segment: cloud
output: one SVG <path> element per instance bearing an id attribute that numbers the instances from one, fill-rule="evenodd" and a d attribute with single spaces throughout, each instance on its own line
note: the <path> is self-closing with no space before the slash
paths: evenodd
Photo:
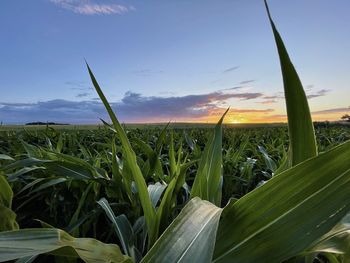
<path id="1" fill-rule="evenodd" d="M 307 97 L 309 99 L 315 98 L 318 97 L 324 96 L 330 92 L 329 88 L 327 91 L 327 89 L 323 89 L 321 90 L 320 90 L 312 94 L 308 94 Z"/>
<path id="2" fill-rule="evenodd" d="M 223 105 L 228 99 L 250 100 L 264 96 L 260 93 L 238 92 L 231 92 L 227 93 L 220 91 L 205 94 L 181 96 L 172 96 L 168 97 L 152 96 L 147 97 L 140 94 L 128 91 L 124 96 L 121 101 L 111 103 L 112 107 L 116 112 L 121 121 L 126 122 L 165 122 L 173 120 L 192 121 L 206 121 L 208 116 L 217 116 L 223 113 L 224 109 Z M 37 121 L 48 121 L 68 123 L 97 123 L 99 118 L 107 118 L 105 110 L 100 101 L 96 97 L 89 100 L 79 101 L 55 100 L 33 103 L 0 103 L 0 116 L 3 116 L 2 122 L 7 123 L 23 123 Z M 272 109 L 231 109 L 231 112 L 242 113 L 251 113 L 258 112 L 263 113 L 272 111 Z"/>
<path id="3" fill-rule="evenodd" d="M 334 108 L 323 110 L 312 112 L 312 114 L 328 114 L 339 113 L 348 112 L 350 111 L 350 107 L 343 107 L 339 108 Z"/>
<path id="4" fill-rule="evenodd" d="M 342 115 L 348 112 L 350 112 L 350 107 L 340 107 L 338 108 L 331 108 L 323 110 L 315 111 L 311 112 L 312 117 L 313 121 L 337 120 L 339 120 Z M 287 120 L 287 115 L 285 114 L 272 114 L 270 115 L 257 115 L 257 116 L 250 119 L 254 122 L 286 122 Z"/>
<path id="5" fill-rule="evenodd" d="M 236 109 L 235 108 L 231 109 L 232 112 L 237 113 L 265 113 L 274 112 L 274 109 Z"/>
<path id="6" fill-rule="evenodd" d="M 236 90 L 244 88 L 244 86 L 237 86 L 230 88 L 222 89 L 223 91 Z"/>
<path id="7" fill-rule="evenodd" d="M 167 91 L 162 91 L 157 94 L 164 95 L 175 95 L 176 93 L 177 92 Z"/>
<path id="8" fill-rule="evenodd" d="M 314 85 L 312 84 L 310 84 L 306 86 L 305 89 L 305 90 L 309 91 L 314 88 Z"/>
<path id="9" fill-rule="evenodd" d="M 274 99 L 284 99 L 284 96 L 282 95 L 272 95 L 270 96 L 264 96 L 263 99 L 269 99 L 267 100 Z"/>
<path id="10" fill-rule="evenodd" d="M 225 110 L 230 99 L 247 100 L 256 99 L 260 99 L 265 96 L 260 93 L 225 92 L 219 91 L 203 94 L 194 95 L 162 97 L 158 96 L 144 96 L 141 94 L 129 91 L 124 96 L 121 101 L 111 103 L 112 107 L 121 122 L 159 122 L 178 121 L 201 122 L 216 122 Z M 44 122 L 49 121 L 74 124 L 95 123 L 99 122 L 99 118 L 108 120 L 108 116 L 104 107 L 97 97 L 88 100 L 78 101 L 70 101 L 58 99 L 33 103 L 0 103 L 0 121 L 6 124 L 21 124 L 29 122 L 40 121 Z M 285 122 L 287 119 L 285 114 L 273 114 L 275 109 L 269 108 L 231 108 L 226 119 L 227 122 L 238 120 L 248 122 Z M 312 112 L 313 120 L 335 120 L 339 119 L 341 115 L 349 111 L 350 107 L 339 107 L 326 109 Z"/>
<path id="11" fill-rule="evenodd" d="M 240 82 L 239 84 L 242 85 L 248 84 L 256 81 L 253 79 L 251 80 L 245 80 Z"/>
<path id="12" fill-rule="evenodd" d="M 284 93 L 277 93 L 274 95 L 266 95 L 261 98 L 263 100 L 256 103 L 264 104 L 268 104 L 277 103 L 279 99 L 284 99 Z M 307 98 L 310 100 L 318 97 L 326 96 L 331 90 L 329 89 L 323 89 L 310 93 L 308 92 L 312 89 L 313 85 L 308 85 L 306 91 Z"/>
<path id="13" fill-rule="evenodd" d="M 86 90 L 93 90 L 93 88 L 89 86 L 87 82 L 83 81 L 68 81 L 64 83 L 65 85 L 70 86 L 70 89 L 75 90 L 85 91 Z"/>
<path id="14" fill-rule="evenodd" d="M 116 14 L 120 15 L 126 13 L 135 9 L 133 6 L 127 6 L 116 4 L 99 3 L 99 4 L 93 2 L 89 0 L 49 0 L 53 3 L 60 7 L 78 14 L 87 15 L 109 15 Z"/>
<path id="15" fill-rule="evenodd" d="M 76 98 L 81 98 L 86 97 L 90 95 L 90 93 L 84 92 L 85 93 L 80 93 L 76 95 Z"/>
<path id="16" fill-rule="evenodd" d="M 224 70 L 223 71 L 222 73 L 228 73 L 235 70 L 239 68 L 239 66 L 233 66 L 235 67 L 231 67 Z"/>
<path id="17" fill-rule="evenodd" d="M 267 99 L 269 100 L 260 101 L 255 103 L 264 104 L 273 104 L 279 102 L 277 100 L 273 99 Z"/>

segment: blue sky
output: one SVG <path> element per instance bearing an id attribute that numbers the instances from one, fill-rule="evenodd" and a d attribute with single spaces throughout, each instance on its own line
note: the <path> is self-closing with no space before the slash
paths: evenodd
<path id="1" fill-rule="evenodd" d="M 91 85 L 84 62 L 84 58 L 88 61 L 102 87 L 123 122 L 216 121 L 225 108 L 232 107 L 227 122 L 269 122 L 285 120 L 282 80 L 275 45 L 262 0 L 176 0 L 123 1 L 115 0 L 2 0 L 0 15 L 1 48 L 0 53 L 0 120 L 6 123 L 23 123 L 31 121 L 53 121 L 75 123 L 95 123 L 106 116 Z M 348 13 L 350 2 L 346 0 L 327 1 L 323 0 L 269 0 L 271 12 L 309 97 L 314 120 L 336 119 L 349 110 L 349 84 L 350 38 L 349 34 L 350 20 Z"/>

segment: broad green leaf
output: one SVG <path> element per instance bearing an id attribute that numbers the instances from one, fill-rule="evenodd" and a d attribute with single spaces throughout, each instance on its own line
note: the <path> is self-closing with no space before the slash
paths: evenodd
<path id="1" fill-rule="evenodd" d="M 38 167 L 34 166 L 32 167 L 25 167 L 16 171 L 13 173 L 11 173 L 7 174 L 8 181 L 10 182 L 14 182 L 19 179 L 18 178 L 23 176 L 27 174 L 36 170 L 42 170 L 46 168 L 44 167 Z"/>
<path id="2" fill-rule="evenodd" d="M 230 207 L 225 208 L 219 227 L 214 257 L 214 262 L 232 262 L 233 259 L 241 263 L 255 262 L 264 263 L 280 262 L 298 254 L 305 250 L 317 240 L 333 228 L 350 210 L 350 197 L 349 193 L 350 183 L 350 141 L 349 141 L 325 153 L 297 165 L 274 177 L 264 184 L 240 199 Z"/>
<path id="3" fill-rule="evenodd" d="M 48 180 L 45 178 L 38 178 L 27 184 L 22 188 L 20 188 L 22 189 L 15 194 L 18 195 L 22 194 L 22 193 L 43 181 Z"/>
<path id="4" fill-rule="evenodd" d="M 293 166 L 317 155 L 317 149 L 313 125 L 306 95 L 298 75 L 290 59 L 281 37 L 275 26 L 270 14 L 266 0 L 264 1 L 275 39 L 278 51 L 282 73 L 287 111 L 288 119 L 288 126 L 290 142 L 290 157 L 288 167 Z"/>
<path id="5" fill-rule="evenodd" d="M 55 255 L 70 256 L 78 255 L 83 260 L 88 263 L 103 263 L 108 262 L 112 263 L 125 262 L 132 262 L 131 259 L 123 255 L 117 245 L 105 244 L 97 240 L 90 238 L 74 238 L 62 230 L 49 228 L 43 228 L 41 229 L 25 229 L 14 231 L 10 231 L 0 232 L 0 262 L 12 260 L 25 257 L 30 257 L 41 254 L 48 253 L 55 253 Z M 71 251 L 61 250 L 63 248 L 70 248 Z"/>
<path id="6" fill-rule="evenodd" d="M 32 166 L 37 165 L 43 165 L 41 164 L 46 163 L 53 162 L 50 160 L 43 160 L 35 158 L 30 157 L 28 158 L 16 161 L 0 168 L 1 169 L 6 172 L 9 171 L 20 168 Z"/>
<path id="7" fill-rule="evenodd" d="M 276 164 L 271 158 L 268 154 L 265 148 L 261 146 L 258 146 L 258 148 L 259 152 L 263 155 L 265 163 L 268 169 L 272 172 L 273 172 L 277 169 Z"/>
<path id="8" fill-rule="evenodd" d="M 0 160 L 14 161 L 15 160 L 11 157 L 5 154 L 0 154 Z"/>
<path id="9" fill-rule="evenodd" d="M 157 236 L 163 232 L 166 229 L 169 224 L 168 219 L 169 221 L 169 216 L 173 205 L 173 201 L 172 203 L 174 192 L 178 178 L 178 176 L 174 178 L 173 178 L 168 185 L 165 191 L 159 206 L 157 210 L 156 216 L 156 220 L 154 224 L 156 225 L 157 229 Z"/>
<path id="10" fill-rule="evenodd" d="M 87 63 L 88 71 L 93 84 L 108 113 L 115 129 L 120 140 L 125 154 L 125 158 L 131 171 L 134 180 L 139 194 L 141 205 L 144 213 L 149 236 L 149 243 L 152 244 L 154 243 L 157 237 L 157 231 L 154 226 L 155 214 L 155 209 L 152 204 L 150 197 L 148 193 L 147 186 L 139 166 L 138 166 L 135 153 L 132 148 L 125 132 L 123 128 L 120 124 L 116 116 L 107 100 L 95 78 L 90 68 Z"/>
<path id="11" fill-rule="evenodd" d="M 350 214 L 348 214 L 343 220 L 330 231 L 320 238 L 319 240 L 315 241 L 311 248 L 307 249 L 306 253 L 319 253 L 324 252 L 340 254 L 346 255 L 350 259 Z"/>
<path id="12" fill-rule="evenodd" d="M 202 263 L 211 262 L 214 246 L 216 233 L 222 209 L 206 201 L 201 200 L 197 197 L 195 197 L 183 208 L 181 212 L 166 230 L 151 249 L 146 255 L 141 262 L 145 263 L 148 262 L 200 262 Z"/>
<path id="13" fill-rule="evenodd" d="M 13 194 L 12 190 L 10 186 L 6 180 L 5 177 L 0 174 L 0 232 L 2 231 L 13 230 L 18 229 L 18 225 L 16 221 L 16 214 L 11 210 Z"/>
<path id="14" fill-rule="evenodd" d="M 130 256 L 136 260 L 139 256 L 134 246 L 133 241 L 134 236 L 132 227 L 129 222 L 125 215 L 121 215 L 116 217 L 113 211 L 108 202 L 104 197 L 97 202 L 102 208 L 105 212 L 107 216 L 112 223 L 118 238 L 122 246 L 124 253 Z"/>
<path id="15" fill-rule="evenodd" d="M 58 184 L 60 184 L 67 181 L 67 179 L 65 178 L 55 178 L 51 179 L 44 183 L 39 186 L 31 191 L 32 194 L 43 190 L 50 187 L 54 186 Z"/>
<path id="16" fill-rule="evenodd" d="M 153 206 L 156 207 L 157 204 L 162 194 L 166 188 L 167 187 L 166 185 L 159 182 L 158 182 L 154 184 L 149 184 L 148 187 L 148 191 L 152 201 Z"/>
<path id="17" fill-rule="evenodd" d="M 12 190 L 5 177 L 0 174 L 0 205 L 7 206 L 5 207 L 11 208 L 12 204 L 12 200 L 13 194 Z"/>
<path id="18" fill-rule="evenodd" d="M 0 205 L 0 232 L 3 231 L 15 230 L 18 229 L 18 225 L 16 221 L 16 214 L 9 208 L 1 204 Z"/>
<path id="19" fill-rule="evenodd" d="M 227 109 L 215 127 L 214 132 L 212 136 L 208 141 L 206 145 L 200 161 L 198 169 L 193 186 L 191 192 L 191 198 L 198 196 L 199 197 L 204 200 L 207 200 L 219 206 L 221 205 L 222 183 L 222 124 L 223 120 L 229 109 Z"/>

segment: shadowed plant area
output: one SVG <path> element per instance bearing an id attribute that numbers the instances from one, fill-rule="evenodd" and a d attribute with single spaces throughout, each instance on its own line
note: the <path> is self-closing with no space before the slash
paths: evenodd
<path id="1" fill-rule="evenodd" d="M 306 94 L 265 1 L 266 8 L 280 60 L 288 119 L 288 126 L 233 129 L 223 127 L 223 121 L 228 109 L 213 128 L 181 129 L 170 123 L 153 129 L 128 128 L 120 123 L 88 64 L 87 69 L 93 85 L 111 120 L 95 130 L 57 130 L 48 126 L 42 130 L 22 130 L 4 131 L 0 133 L 0 262 L 85 262 L 89 263 L 108 262 L 162 262 L 313 263 L 348 263 L 350 256 L 350 139 L 349 128 L 340 126 L 326 127 L 313 125 Z"/>

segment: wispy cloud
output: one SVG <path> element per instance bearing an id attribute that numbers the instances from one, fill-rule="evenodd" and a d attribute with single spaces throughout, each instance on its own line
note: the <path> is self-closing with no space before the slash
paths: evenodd
<path id="1" fill-rule="evenodd" d="M 49 0 L 53 3 L 60 7 L 78 14 L 87 15 L 111 15 L 116 14 L 120 15 L 136 9 L 132 6 L 128 6 L 112 3 L 100 3 L 101 1 L 98 3 L 88 0 Z"/>
<path id="2" fill-rule="evenodd" d="M 265 100 L 256 102 L 256 103 L 263 104 L 273 104 L 279 102 L 277 100 L 273 99 L 267 99 L 269 100 Z"/>
<path id="3" fill-rule="evenodd" d="M 234 87 L 223 89 L 223 91 L 234 90 L 236 90 L 244 88 L 244 86 L 236 86 Z"/>
<path id="4" fill-rule="evenodd" d="M 330 108 L 322 110 L 316 111 L 311 112 L 312 117 L 313 121 L 338 120 L 340 120 L 341 116 L 346 113 L 350 112 L 350 107 L 339 107 L 337 108 Z M 269 114 L 265 115 L 257 115 L 251 118 L 252 122 L 286 122 L 287 120 L 287 115 L 285 114 Z"/>
<path id="5" fill-rule="evenodd" d="M 253 79 L 249 80 L 245 80 L 240 82 L 240 83 L 238 84 L 243 85 L 255 82 L 255 80 Z"/>
<path id="6" fill-rule="evenodd" d="M 68 81 L 64 83 L 66 85 L 70 87 L 70 89 L 75 90 L 85 91 L 86 90 L 93 90 L 93 89 L 87 82 L 83 81 Z"/>
<path id="7" fill-rule="evenodd" d="M 350 112 L 350 107 L 342 107 L 338 108 L 334 108 L 323 110 L 313 112 L 312 114 L 317 114 L 315 115 L 322 114 L 328 114 L 339 113 Z"/>
<path id="8" fill-rule="evenodd" d="M 76 98 L 81 98 L 86 97 L 90 95 L 90 93 L 85 92 L 83 93 L 78 93 L 76 96 Z"/>
<path id="9" fill-rule="evenodd" d="M 313 87 L 313 85 L 306 86 L 310 88 L 306 89 L 306 93 L 307 97 L 309 100 L 312 99 L 319 97 L 325 96 L 332 90 L 328 89 L 322 89 L 317 91 L 311 92 L 310 92 Z M 266 95 L 261 98 L 263 100 L 256 103 L 263 104 L 272 104 L 278 102 L 278 100 L 283 99 L 285 98 L 283 93 L 278 93 L 274 95 Z"/>
<path id="10" fill-rule="evenodd" d="M 308 93 L 307 98 L 310 99 L 318 97 L 324 96 L 330 92 L 329 88 L 327 91 L 327 89 L 323 89 L 318 91 L 317 91 L 314 93 L 309 94 Z"/>
<path id="11" fill-rule="evenodd" d="M 221 73 L 228 73 L 238 69 L 240 67 L 238 66 L 234 66 L 229 68 L 228 68 L 222 71 L 224 72 Z"/>

